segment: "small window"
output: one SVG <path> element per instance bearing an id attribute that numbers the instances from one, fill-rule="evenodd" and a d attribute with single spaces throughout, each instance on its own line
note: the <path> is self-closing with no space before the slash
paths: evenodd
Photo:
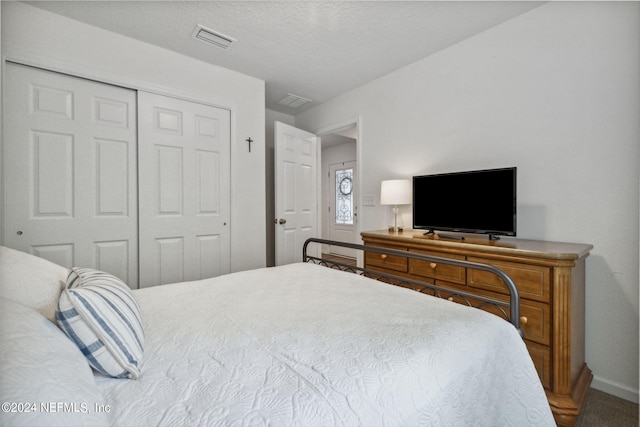
<path id="1" fill-rule="evenodd" d="M 353 225 L 354 221 L 353 216 L 353 168 L 348 168 L 346 169 L 336 170 L 335 174 L 336 192 L 336 209 L 335 224 Z"/>

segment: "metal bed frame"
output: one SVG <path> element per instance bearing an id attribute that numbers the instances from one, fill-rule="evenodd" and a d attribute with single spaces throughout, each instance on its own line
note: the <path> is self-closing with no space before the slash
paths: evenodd
<path id="1" fill-rule="evenodd" d="M 524 333 L 520 326 L 520 306 L 518 289 L 512 279 L 503 271 L 496 267 L 486 264 L 425 255 L 413 252 L 396 250 L 387 248 L 348 243 L 316 238 L 311 238 L 306 240 L 303 246 L 303 262 L 312 263 L 365 276 L 377 280 L 408 288 L 452 301 L 457 298 L 470 307 L 478 308 L 489 307 L 495 308 L 503 317 L 515 327 L 522 338 Z M 332 245 L 369 252 L 384 254 L 430 262 L 434 262 L 489 272 L 498 276 L 506 285 L 509 292 L 509 303 L 496 299 L 459 290 L 419 281 L 409 278 L 321 258 L 308 254 L 308 246 L 312 243 Z M 504 308 L 509 307 L 509 314 Z"/>

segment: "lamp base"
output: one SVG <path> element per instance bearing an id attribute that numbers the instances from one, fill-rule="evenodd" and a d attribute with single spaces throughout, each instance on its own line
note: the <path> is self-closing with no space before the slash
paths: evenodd
<path id="1" fill-rule="evenodd" d="M 388 229 L 389 233 L 390 232 L 400 233 L 403 232 L 403 227 L 401 226 L 389 226 Z"/>

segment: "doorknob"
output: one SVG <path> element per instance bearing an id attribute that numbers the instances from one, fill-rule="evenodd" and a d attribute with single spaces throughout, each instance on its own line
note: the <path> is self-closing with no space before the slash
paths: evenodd
<path id="1" fill-rule="evenodd" d="M 280 218 L 278 222 L 280 224 L 284 224 L 286 223 L 286 219 Z"/>

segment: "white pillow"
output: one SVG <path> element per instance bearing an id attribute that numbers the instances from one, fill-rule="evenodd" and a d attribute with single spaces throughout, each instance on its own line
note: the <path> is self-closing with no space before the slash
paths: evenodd
<path id="1" fill-rule="evenodd" d="M 0 245 L 0 296 L 19 302 L 38 311 L 55 324 L 55 312 L 59 297 L 65 283 L 68 273 L 68 269 L 36 256 Z"/>
<path id="2" fill-rule="evenodd" d="M 140 308 L 134 296 L 126 284 L 119 279 L 107 273 L 87 268 L 72 268 L 67 279 L 67 285 L 61 294 L 56 315 L 58 323 L 64 332 L 75 342 L 94 369 L 106 375 L 116 378 L 131 378 L 136 379 L 140 376 L 144 342 L 144 333 Z"/>
<path id="3" fill-rule="evenodd" d="M 0 297 L 0 337 L 2 344 L 0 348 L 0 400 L 3 404 L 3 409 L 0 413 L 0 425 L 25 426 L 100 426 L 109 424 L 106 412 L 95 412 L 96 407 L 105 407 L 103 397 L 97 387 L 90 367 L 78 348 L 61 332 L 59 328 L 33 309 L 11 300 Z"/>

